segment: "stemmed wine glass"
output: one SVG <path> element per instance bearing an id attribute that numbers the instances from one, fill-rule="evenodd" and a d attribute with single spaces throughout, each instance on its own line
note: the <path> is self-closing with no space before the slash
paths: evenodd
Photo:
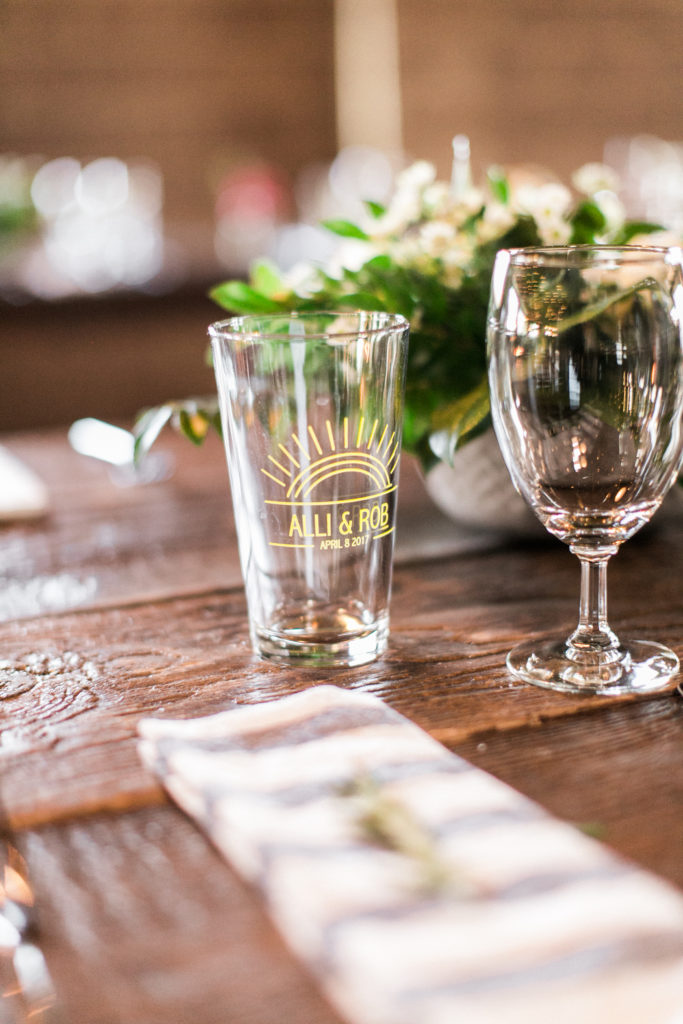
<path id="1" fill-rule="evenodd" d="M 547 529 L 569 545 L 582 564 L 579 626 L 566 640 L 522 643 L 508 654 L 507 667 L 517 677 L 555 690 L 614 694 L 651 692 L 666 689 L 680 664 L 675 653 L 654 642 L 620 640 L 607 622 L 606 570 L 609 557 L 653 515 L 678 474 L 683 452 L 683 258 L 681 250 L 625 246 L 569 246 L 500 251 L 493 270 L 487 337 L 493 425 L 513 483 Z"/>

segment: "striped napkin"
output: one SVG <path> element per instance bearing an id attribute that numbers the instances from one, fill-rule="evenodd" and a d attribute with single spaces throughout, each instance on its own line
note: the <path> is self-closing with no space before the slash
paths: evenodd
<path id="1" fill-rule="evenodd" d="M 243 706 L 210 717 L 188 721 L 142 720 L 140 754 L 180 806 L 198 822 L 236 870 L 262 892 L 273 919 L 294 953 L 312 970 L 338 1014 L 356 1024 L 683 1024 L 683 895 L 662 881 L 618 857 L 571 826 L 555 820 L 517 792 L 447 751 L 427 734 L 373 696 L 324 685 L 266 704 Z"/>

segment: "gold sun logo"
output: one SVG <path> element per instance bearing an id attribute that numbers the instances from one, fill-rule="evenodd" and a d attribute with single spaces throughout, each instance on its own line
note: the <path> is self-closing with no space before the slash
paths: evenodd
<path id="1" fill-rule="evenodd" d="M 316 489 L 327 480 L 345 474 L 355 474 L 363 476 L 366 482 L 363 492 L 356 500 L 363 500 L 369 497 L 388 493 L 394 489 L 393 476 L 400 454 L 400 446 L 394 431 L 390 434 L 386 425 L 380 434 L 378 419 L 369 424 L 362 415 L 356 428 L 352 429 L 346 416 L 342 424 L 342 437 L 337 439 L 330 420 L 326 420 L 321 438 L 309 424 L 306 443 L 293 431 L 289 446 L 279 443 L 277 457 L 269 455 L 269 468 L 262 468 L 261 472 L 283 490 L 282 500 L 270 499 L 267 504 L 317 504 L 315 497 Z M 334 502 L 328 498 L 318 503 L 327 505 Z M 355 500 L 347 495 L 343 501 Z"/>

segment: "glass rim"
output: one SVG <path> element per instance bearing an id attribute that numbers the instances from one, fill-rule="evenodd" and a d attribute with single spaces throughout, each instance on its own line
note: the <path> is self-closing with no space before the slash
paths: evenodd
<path id="1" fill-rule="evenodd" d="M 364 310 L 359 309 L 346 311 L 321 309 L 301 312 L 293 311 L 238 315 L 214 322 L 208 326 L 208 333 L 212 339 L 223 339 L 228 338 L 257 341 L 276 341 L 282 343 L 289 343 L 293 341 L 328 341 L 332 339 L 336 342 L 361 336 L 366 337 L 384 333 L 388 330 L 404 330 L 409 328 L 409 321 L 403 315 L 384 311 Z M 355 318 L 358 325 L 355 329 L 336 331 L 331 334 L 326 331 L 317 331 L 299 335 L 259 329 L 258 324 L 292 321 L 311 322 L 321 317 L 330 317 L 339 321 L 345 318 Z M 381 318 L 382 322 L 378 324 L 372 324 L 372 318 Z M 369 322 L 365 326 L 360 322 L 363 317 L 367 317 Z"/>
<path id="2" fill-rule="evenodd" d="M 498 254 L 504 253 L 512 266 L 519 267 L 531 267 L 541 265 L 575 267 L 584 266 L 590 254 L 595 254 L 596 261 L 618 259 L 624 263 L 646 263 L 664 260 L 664 262 L 680 264 L 683 260 L 683 254 L 681 248 L 675 245 L 642 245 L 595 243 L 517 247 L 500 250 Z"/>

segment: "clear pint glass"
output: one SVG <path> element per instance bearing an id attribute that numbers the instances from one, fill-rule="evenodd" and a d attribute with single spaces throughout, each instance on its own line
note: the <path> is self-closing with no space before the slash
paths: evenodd
<path id="1" fill-rule="evenodd" d="M 379 312 L 313 313 L 236 317 L 209 327 L 253 646 L 261 656 L 279 661 L 351 667 L 374 660 L 386 647 L 389 627 L 389 605 L 409 324 L 403 317 Z"/>

